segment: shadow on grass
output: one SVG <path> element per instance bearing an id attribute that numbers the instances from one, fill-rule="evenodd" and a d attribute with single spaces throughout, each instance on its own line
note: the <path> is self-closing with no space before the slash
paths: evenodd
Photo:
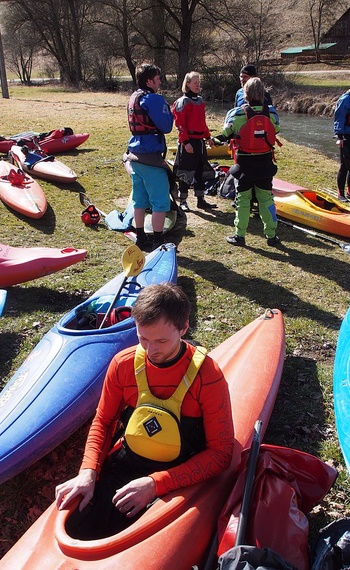
<path id="1" fill-rule="evenodd" d="M 57 313 L 60 315 L 69 310 L 69 307 L 73 307 L 85 300 L 86 295 L 78 293 L 70 293 L 63 291 L 59 291 L 43 286 L 31 286 L 27 285 L 27 287 L 12 287 L 8 289 L 6 309 L 7 314 L 15 312 L 16 316 L 25 315 L 29 315 L 34 312 L 48 310 L 52 313 Z"/>
<path id="2" fill-rule="evenodd" d="M 22 315 L 29 316 L 34 312 L 48 310 L 57 314 L 57 321 L 69 310 L 82 302 L 86 299 L 86 295 L 80 294 L 70 294 L 66 292 L 61 292 L 45 287 L 28 287 L 26 288 L 14 287 L 8 289 L 6 309 L 2 318 L 7 317 L 11 318 L 11 315 L 18 317 Z M 6 378 L 11 370 L 12 363 L 23 348 L 23 339 L 33 331 L 24 330 L 20 332 L 1 332 L 0 370 L 2 378 Z M 46 326 L 44 315 L 40 326 Z"/>
<path id="3" fill-rule="evenodd" d="M 178 254 L 178 264 L 186 269 L 196 273 L 216 286 L 218 285 L 229 292 L 246 298 L 251 301 L 259 300 L 259 304 L 264 307 L 277 307 L 283 312 L 285 316 L 294 317 L 308 317 L 323 324 L 327 322 L 327 327 L 338 331 L 342 320 L 335 317 L 333 313 L 319 308 L 312 303 L 305 302 L 296 297 L 294 293 L 284 287 L 260 278 L 248 278 L 227 267 L 221 262 L 214 260 L 210 261 L 206 260 L 195 260 Z M 334 266 L 334 260 L 330 260 L 332 263 L 332 276 L 338 270 Z M 279 255 L 275 251 L 272 255 Z M 321 258 L 318 263 L 321 264 Z"/>
<path id="4" fill-rule="evenodd" d="M 281 382 L 274 409 L 264 438 L 264 442 L 298 449 L 319 456 L 320 438 L 322 439 L 326 422 L 326 414 L 323 402 L 323 392 L 318 379 L 316 361 L 310 358 L 291 356 L 286 355 Z"/>
<path id="5" fill-rule="evenodd" d="M 19 220 L 24 222 L 33 228 L 47 235 L 51 235 L 54 233 L 56 224 L 56 217 L 54 211 L 49 203 L 48 203 L 46 212 L 42 217 L 37 219 L 28 217 L 21 214 L 13 210 L 5 205 L 9 212 L 10 212 Z"/>
<path id="6" fill-rule="evenodd" d="M 259 218 L 255 216 L 250 220 L 246 241 L 247 241 L 247 248 L 267 258 L 276 261 L 282 261 L 296 267 L 298 267 L 308 272 L 334 281 L 346 291 L 350 291 L 350 284 L 348 276 L 349 269 L 350 255 L 341 250 L 336 244 L 334 246 L 326 243 L 320 239 L 297 232 L 287 230 L 279 225 L 278 230 L 278 234 L 281 238 L 282 243 L 278 248 L 268 247 L 264 249 L 259 248 L 249 245 L 249 233 L 259 236 L 263 236 L 263 230 L 261 222 Z M 292 242 L 298 241 L 301 245 L 305 244 L 307 251 L 303 252 L 288 245 L 289 241 Z M 315 247 L 325 252 L 321 254 L 310 253 L 310 247 Z M 334 259 L 334 257 L 328 257 L 328 252 L 333 253 L 335 250 L 339 252 L 339 259 Z"/>

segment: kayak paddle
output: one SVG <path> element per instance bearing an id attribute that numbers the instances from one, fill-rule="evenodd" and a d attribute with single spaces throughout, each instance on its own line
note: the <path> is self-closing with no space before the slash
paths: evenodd
<path id="1" fill-rule="evenodd" d="M 241 509 L 239 516 L 236 535 L 235 546 L 246 544 L 244 543 L 248 519 L 250 501 L 254 483 L 255 473 L 260 447 L 262 424 L 261 420 L 257 420 L 254 426 L 253 436 L 248 463 L 246 480 L 245 485 L 242 502 Z"/>
<path id="2" fill-rule="evenodd" d="M 122 258 L 122 263 L 125 276 L 120 287 L 116 293 L 103 319 L 99 328 L 102 329 L 107 319 L 110 314 L 119 295 L 125 285 L 128 278 L 132 276 L 137 276 L 142 270 L 144 266 L 145 260 L 144 254 L 139 247 L 134 244 L 129 246 L 123 253 Z"/>
<path id="3" fill-rule="evenodd" d="M 350 254 L 350 243 L 340 241 L 325 235 L 318 233 L 314 231 L 294 224 L 278 218 L 278 222 L 280 223 L 301 231 L 307 234 L 329 242 L 333 243 L 337 245 L 346 252 Z"/>

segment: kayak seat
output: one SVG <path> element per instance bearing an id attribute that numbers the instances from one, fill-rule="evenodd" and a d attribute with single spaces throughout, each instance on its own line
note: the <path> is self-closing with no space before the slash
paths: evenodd
<path id="1" fill-rule="evenodd" d="M 43 156 L 34 152 L 29 151 L 26 156 L 24 163 L 24 165 L 28 167 L 26 168 L 32 169 L 38 162 L 45 161 L 53 161 L 55 156 L 51 156 L 47 155 Z"/>
<path id="2" fill-rule="evenodd" d="M 115 308 L 111 311 L 104 324 L 104 328 L 107 327 L 112 326 L 130 317 L 131 315 L 131 307 L 127 306 L 121 306 Z M 97 323 L 96 328 L 99 328 L 104 318 L 105 313 L 97 313 Z"/>

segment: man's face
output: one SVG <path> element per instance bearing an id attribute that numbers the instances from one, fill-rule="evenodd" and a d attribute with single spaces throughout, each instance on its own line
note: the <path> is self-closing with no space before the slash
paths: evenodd
<path id="1" fill-rule="evenodd" d="M 159 90 L 161 82 L 161 79 L 159 75 L 157 75 L 152 79 L 147 80 L 147 86 L 151 88 L 155 93 Z"/>
<path id="2" fill-rule="evenodd" d="M 171 323 L 162 318 L 155 323 L 148 326 L 142 326 L 136 323 L 138 339 L 140 343 L 145 350 L 149 359 L 155 364 L 161 364 L 173 359 L 178 353 L 180 349 L 182 336 L 185 334 L 188 328 L 188 322 L 180 332 L 172 323 Z"/>
<path id="3" fill-rule="evenodd" d="M 240 73 L 240 78 L 241 86 L 243 87 L 245 84 L 250 78 L 250 76 L 248 74 L 244 73 Z"/>

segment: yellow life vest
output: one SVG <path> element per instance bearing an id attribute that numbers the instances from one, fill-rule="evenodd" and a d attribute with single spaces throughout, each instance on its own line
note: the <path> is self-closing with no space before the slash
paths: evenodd
<path id="1" fill-rule="evenodd" d="M 143 457 L 158 461 L 172 461 L 178 458 L 181 450 L 180 419 L 182 402 L 188 390 L 191 386 L 204 360 L 207 351 L 202 347 L 197 347 L 185 374 L 172 396 L 165 400 L 155 397 L 150 391 L 146 374 L 146 352 L 139 344 L 135 354 L 134 364 L 135 374 L 138 390 L 138 398 L 136 407 L 132 414 L 126 427 L 125 436 L 126 443 L 132 451 Z"/>

